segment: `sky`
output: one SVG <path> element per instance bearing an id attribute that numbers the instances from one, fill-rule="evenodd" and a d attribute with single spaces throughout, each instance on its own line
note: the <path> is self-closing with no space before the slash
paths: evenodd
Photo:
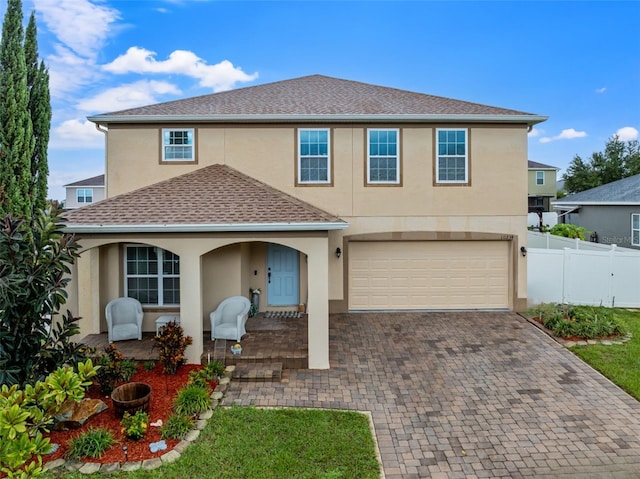
<path id="1" fill-rule="evenodd" d="M 104 173 L 104 136 L 86 116 L 304 76 L 319 74 L 523 111 L 550 117 L 529 133 L 529 159 L 561 168 L 560 176 L 577 154 L 586 160 L 595 152 L 602 151 L 608 139 L 617 134 L 623 140 L 638 139 L 640 124 L 640 38 L 636 30 L 640 16 L 640 1 L 413 1 L 147 0 L 23 0 L 24 23 L 35 8 L 38 31 L 39 52 L 49 69 L 53 115 L 49 151 L 49 197 L 64 200 L 63 185 Z M 7 0 L 0 0 L 0 14 L 4 17 Z"/>

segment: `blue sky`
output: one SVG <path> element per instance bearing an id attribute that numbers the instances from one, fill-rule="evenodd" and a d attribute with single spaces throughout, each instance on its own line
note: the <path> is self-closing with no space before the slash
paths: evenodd
<path id="1" fill-rule="evenodd" d="M 71 0 L 23 0 L 24 21 L 35 7 L 39 32 L 39 53 L 50 69 L 53 116 L 50 149 L 50 198 L 63 199 L 62 185 L 104 172 L 104 137 L 85 118 L 89 115 L 313 74 L 321 74 L 508 108 L 548 116 L 549 120 L 535 127 L 529 138 L 529 159 L 565 169 L 576 154 L 586 158 L 603 148 L 608 138 L 617 133 L 624 139 L 637 139 L 640 128 L 640 41 L 637 31 L 640 8 L 639 1 L 499 1 L 373 1 Z M 4 16 L 7 0 L 1 0 L 0 13 Z"/>

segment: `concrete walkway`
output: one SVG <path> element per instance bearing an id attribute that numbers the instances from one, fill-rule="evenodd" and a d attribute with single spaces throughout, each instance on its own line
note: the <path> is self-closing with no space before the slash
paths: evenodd
<path id="1" fill-rule="evenodd" d="M 332 315 L 330 319 L 331 369 L 322 371 L 292 370 L 285 372 L 281 383 L 232 383 L 224 404 L 309 407 L 367 410 L 372 414 L 386 478 L 582 478 L 640 478 L 640 404 L 535 327 L 514 313 L 502 312 L 428 313 L 393 313 Z"/>

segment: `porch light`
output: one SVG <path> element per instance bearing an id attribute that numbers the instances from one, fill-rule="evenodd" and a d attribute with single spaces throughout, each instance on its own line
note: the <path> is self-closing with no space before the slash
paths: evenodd
<path id="1" fill-rule="evenodd" d="M 520 251 L 523 257 L 526 257 L 527 253 L 527 248 L 524 246 L 523 245 L 520 249 Z"/>
<path id="2" fill-rule="evenodd" d="M 340 248 L 341 247 L 337 247 L 335 252 L 337 257 L 340 258 L 340 257 L 342 253 L 342 252 Z"/>

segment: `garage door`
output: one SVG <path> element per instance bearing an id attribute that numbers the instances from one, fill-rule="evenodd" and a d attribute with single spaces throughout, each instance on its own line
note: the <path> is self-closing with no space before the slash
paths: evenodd
<path id="1" fill-rule="evenodd" d="M 349 242 L 349 309 L 354 310 L 466 309 L 509 308 L 509 241 L 399 241 L 395 242 Z"/>

